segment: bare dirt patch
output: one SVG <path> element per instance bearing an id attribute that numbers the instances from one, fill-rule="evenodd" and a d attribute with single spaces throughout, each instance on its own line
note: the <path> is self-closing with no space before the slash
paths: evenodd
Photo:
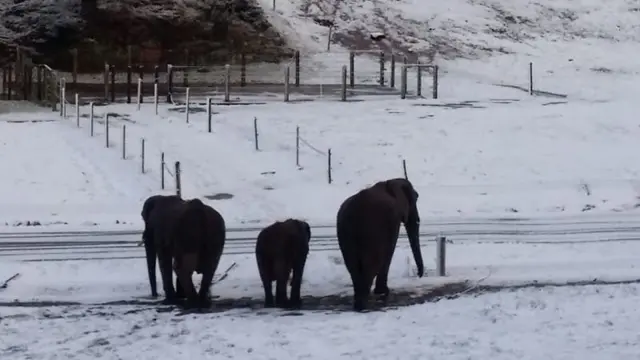
<path id="1" fill-rule="evenodd" d="M 186 311 L 177 306 L 162 305 L 160 300 L 150 300 L 144 298 L 95 304 L 83 304 L 75 302 L 27 301 L 0 302 L 0 307 L 31 307 L 44 308 L 63 307 L 64 311 L 53 313 L 43 312 L 43 316 L 48 318 L 65 317 L 118 316 L 124 313 L 114 311 L 114 307 L 123 306 L 134 307 L 125 311 L 124 315 L 147 311 L 172 312 L 179 316 L 194 313 L 219 313 L 231 310 L 250 310 L 243 316 L 274 314 L 270 309 L 264 309 L 262 298 L 249 298 L 227 299 L 214 297 L 212 308 L 199 311 L 192 310 Z M 481 281 L 466 281 L 454 282 L 412 290 L 392 291 L 385 303 L 373 296 L 370 300 L 370 311 L 387 311 L 403 307 L 459 298 L 460 297 L 477 297 L 489 293 L 512 291 L 528 288 L 561 287 L 600 285 L 619 285 L 640 283 L 640 279 L 618 281 L 594 280 L 559 283 L 539 282 L 535 281 L 527 283 L 508 285 L 483 285 Z M 302 298 L 303 304 L 301 310 L 282 310 L 276 314 L 282 316 L 300 316 L 310 312 L 339 313 L 352 311 L 352 296 L 350 291 L 344 293 L 326 296 L 306 296 Z M 73 315 L 68 314 L 73 309 Z"/>

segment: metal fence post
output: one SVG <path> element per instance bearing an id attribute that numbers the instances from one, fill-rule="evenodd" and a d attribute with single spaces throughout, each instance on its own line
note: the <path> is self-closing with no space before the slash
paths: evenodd
<path id="1" fill-rule="evenodd" d="M 446 276 L 446 238 L 443 236 L 438 236 L 436 240 L 437 255 L 436 253 L 437 260 L 436 269 L 437 276 Z"/>
<path id="2" fill-rule="evenodd" d="M 165 170 L 164 172 L 165 166 L 165 154 L 163 151 L 161 154 L 161 170 L 160 175 L 161 185 L 161 189 L 165 190 Z"/>

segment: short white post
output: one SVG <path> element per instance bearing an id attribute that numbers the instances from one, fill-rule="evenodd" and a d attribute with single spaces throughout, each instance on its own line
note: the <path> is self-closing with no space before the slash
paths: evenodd
<path id="1" fill-rule="evenodd" d="M 61 78 L 59 82 L 59 91 L 60 111 L 60 116 L 64 118 L 64 111 L 65 97 L 64 99 L 65 93 L 64 89 L 65 87 L 65 82 L 64 78 Z"/>
<path id="2" fill-rule="evenodd" d="M 141 99 L 142 83 L 142 79 L 140 78 L 138 78 L 137 93 L 137 110 L 139 111 L 141 108 Z"/>
<path id="3" fill-rule="evenodd" d="M 158 85 L 156 82 L 154 85 L 154 101 L 155 115 L 158 115 Z"/>
<path id="4" fill-rule="evenodd" d="M 186 90 L 185 103 L 186 124 L 187 123 L 189 123 L 189 113 L 190 95 L 190 90 L 187 86 Z"/>
<path id="5" fill-rule="evenodd" d="M 285 102 L 289 102 L 290 98 L 289 88 L 290 76 L 290 68 L 288 65 L 285 67 L 284 78 L 284 100 Z"/>
<path id="6" fill-rule="evenodd" d="M 436 239 L 436 252 L 437 250 L 436 259 L 436 270 L 437 276 L 446 276 L 446 237 L 439 235 Z"/>
<path id="7" fill-rule="evenodd" d="M 77 93 L 75 93 L 75 101 L 76 119 L 77 127 L 80 127 L 80 118 L 79 99 L 79 94 Z"/>

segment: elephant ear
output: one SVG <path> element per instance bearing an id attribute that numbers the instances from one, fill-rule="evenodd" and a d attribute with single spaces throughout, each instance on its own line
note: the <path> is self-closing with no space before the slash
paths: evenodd
<path id="1" fill-rule="evenodd" d="M 392 179 L 385 182 L 385 191 L 395 199 L 396 209 L 400 215 L 402 222 L 405 223 L 408 221 L 409 214 L 411 210 L 411 206 L 413 189 L 411 185 L 407 180 L 399 178 L 400 179 Z"/>
<path id="2" fill-rule="evenodd" d="M 304 234 L 306 241 L 308 242 L 310 241 L 311 233 L 309 224 L 305 221 L 299 221 L 299 224 L 301 228 L 301 233 Z"/>
<path id="3" fill-rule="evenodd" d="M 141 212 L 141 216 L 145 222 L 148 221 L 150 213 L 154 209 L 157 199 L 158 201 L 158 197 L 159 196 L 155 195 L 148 198 L 145 201 Z"/>

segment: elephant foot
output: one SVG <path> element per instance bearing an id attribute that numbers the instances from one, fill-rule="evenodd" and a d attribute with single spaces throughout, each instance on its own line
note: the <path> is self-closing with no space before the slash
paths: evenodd
<path id="1" fill-rule="evenodd" d="M 197 309 L 201 307 L 201 302 L 199 298 L 188 298 L 184 303 L 184 309 Z"/>
<path id="2" fill-rule="evenodd" d="M 202 308 L 207 309 L 211 308 L 212 304 L 212 303 L 211 299 L 207 296 L 203 297 L 199 297 L 198 304 L 199 307 Z"/>
<path id="3" fill-rule="evenodd" d="M 282 309 L 287 309 L 289 305 L 285 302 L 276 302 L 275 307 Z"/>
<path id="4" fill-rule="evenodd" d="M 185 299 L 186 297 L 186 296 L 183 290 L 179 287 L 178 287 L 175 292 L 175 297 L 178 299 Z"/>
<path id="5" fill-rule="evenodd" d="M 368 299 L 369 298 L 365 297 L 356 296 L 354 299 L 353 309 L 356 311 L 360 312 L 366 310 L 368 306 Z"/>
<path id="6" fill-rule="evenodd" d="M 153 298 L 157 298 L 158 296 L 158 295 L 157 291 L 152 291 L 151 296 Z"/>
<path id="7" fill-rule="evenodd" d="M 178 303 L 178 299 L 174 297 L 166 297 L 162 302 L 163 305 L 177 305 Z"/>
<path id="8" fill-rule="evenodd" d="M 285 297 L 276 297 L 275 303 L 276 307 L 281 308 L 286 308 L 288 304 L 287 298 Z"/>
<path id="9" fill-rule="evenodd" d="M 275 307 L 274 301 L 272 300 L 265 300 L 264 305 L 265 308 L 271 308 Z"/>
<path id="10" fill-rule="evenodd" d="M 302 303 L 301 299 L 291 299 L 289 303 L 289 309 L 294 309 L 296 310 L 301 309 L 302 305 Z"/>
<path id="11" fill-rule="evenodd" d="M 367 310 L 367 308 L 365 304 L 361 302 L 355 302 L 353 306 L 353 310 L 357 312 L 362 312 Z"/>
<path id="12" fill-rule="evenodd" d="M 386 298 L 389 295 L 390 291 L 388 287 L 389 286 L 383 285 L 385 286 L 380 285 L 382 286 L 376 286 L 374 289 L 373 293 L 376 295 L 381 295 Z"/>

